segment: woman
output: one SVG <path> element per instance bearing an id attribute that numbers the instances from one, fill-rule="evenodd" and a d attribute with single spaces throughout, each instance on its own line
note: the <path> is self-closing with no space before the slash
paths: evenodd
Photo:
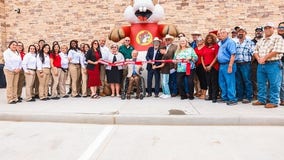
<path id="1" fill-rule="evenodd" d="M 187 77 L 188 79 L 189 90 L 189 94 L 188 98 L 191 100 L 194 99 L 193 92 L 194 94 L 194 84 L 193 80 L 195 72 L 195 63 L 198 59 L 197 55 L 196 54 L 193 49 L 194 48 L 189 47 L 187 38 L 186 37 L 182 37 L 180 38 L 179 47 L 176 52 L 174 58 L 176 60 L 177 64 L 177 78 L 179 90 L 180 95 L 182 100 L 185 99 L 187 99 L 184 88 L 184 78 Z M 180 62 L 183 60 L 188 61 L 186 62 Z"/>
<path id="2" fill-rule="evenodd" d="M 197 84 L 200 85 L 201 91 L 201 93 L 199 97 L 201 99 L 205 99 L 206 96 L 207 86 L 205 74 L 205 71 L 201 62 L 201 55 L 203 54 L 204 46 L 205 46 L 204 44 L 204 40 L 201 38 L 199 38 L 196 40 L 197 46 L 194 50 L 198 57 L 198 61 L 196 63 L 196 72 L 199 83 Z"/>
<path id="3" fill-rule="evenodd" d="M 24 56 L 22 64 L 22 68 L 23 68 L 25 74 L 26 88 L 26 101 L 29 102 L 33 102 L 36 100 L 32 97 L 33 93 L 33 89 L 35 80 L 36 70 L 36 64 L 37 58 L 36 60 L 37 53 L 36 46 L 32 45 L 30 45 L 28 49 L 28 53 Z"/>
<path id="4" fill-rule="evenodd" d="M 20 102 L 22 99 L 21 94 L 22 96 L 22 90 L 24 86 L 25 82 L 25 75 L 23 70 L 21 70 L 19 75 L 18 86 L 17 95 Z M 22 60 L 23 60 L 24 56 L 25 56 L 24 48 L 24 44 L 22 42 L 18 41 L 17 50 L 20 55 Z"/>
<path id="5" fill-rule="evenodd" d="M 52 51 L 50 55 L 51 69 L 52 79 L 53 77 L 52 90 L 51 99 L 57 100 L 60 99 L 58 93 L 59 80 L 62 71 L 61 66 L 61 58 L 59 54 L 60 52 L 60 47 L 58 43 L 57 44 L 55 43 L 52 48 Z"/>
<path id="6" fill-rule="evenodd" d="M 88 82 L 88 87 L 90 88 L 91 92 L 91 98 L 100 98 L 97 92 L 98 87 L 101 86 L 100 73 L 100 65 L 98 61 L 100 60 L 102 56 L 101 53 L 99 43 L 97 40 L 94 40 L 91 44 L 91 49 L 87 52 L 86 57 L 87 64 Z"/>
<path id="7" fill-rule="evenodd" d="M 82 75 L 81 79 L 82 83 L 81 82 L 82 86 L 81 84 L 82 97 L 87 97 L 88 95 L 88 79 L 87 66 L 87 62 L 86 57 L 87 53 L 90 49 L 90 48 L 89 44 L 84 44 L 82 48 L 83 48 L 82 52 L 81 53 L 81 64 L 84 64 L 81 69 L 81 75 Z"/>
<path id="8" fill-rule="evenodd" d="M 39 53 L 37 57 L 37 73 L 39 80 L 39 98 L 44 101 L 49 100 L 48 95 L 48 87 L 50 76 L 50 70 L 51 66 L 50 59 L 50 47 L 48 44 L 44 44 L 41 51 Z"/>
<path id="9" fill-rule="evenodd" d="M 79 48 L 78 47 L 78 41 L 74 40 L 71 40 L 70 43 L 70 47 L 68 52 L 69 64 L 69 68 L 71 80 L 71 86 L 72 90 L 71 95 L 73 97 L 81 97 L 79 94 L 79 81 L 81 70 L 81 62 L 80 58 L 81 56 L 81 52 Z"/>
<path id="10" fill-rule="evenodd" d="M 61 51 L 59 55 L 60 55 L 61 61 L 61 71 L 62 69 L 59 79 L 59 87 L 60 97 L 64 98 L 68 98 L 69 97 L 66 93 L 66 82 L 68 74 L 68 70 L 69 62 L 67 53 L 68 49 L 68 46 L 66 45 L 62 45 L 61 47 Z"/>
<path id="11" fill-rule="evenodd" d="M 114 66 L 110 65 L 107 65 L 106 69 L 107 75 L 107 81 L 110 85 L 112 93 L 111 96 L 114 97 L 115 95 L 119 97 L 120 95 L 120 84 L 122 81 L 122 73 L 123 65 Z M 119 62 L 123 62 L 124 60 L 124 56 L 120 53 L 118 51 L 118 45 L 116 44 L 112 44 L 111 47 L 111 54 L 110 54 L 106 57 L 106 61 L 107 61 L 113 64 Z"/>
<path id="12" fill-rule="evenodd" d="M 34 99 L 37 98 L 39 98 L 39 80 L 37 74 L 35 74 L 35 79 L 33 89 L 33 91 L 32 95 Z M 38 54 L 40 50 L 40 47 L 38 43 L 34 43 L 34 45 L 36 48 L 37 53 L 35 54 Z"/>
<path id="13" fill-rule="evenodd" d="M 7 85 L 6 88 L 7 96 L 7 100 L 8 104 L 15 104 L 18 102 L 17 89 L 19 77 L 19 74 L 21 70 L 21 64 L 22 62 L 20 54 L 17 51 L 17 45 L 18 45 L 16 41 L 11 41 L 9 44 L 8 49 L 4 51 L 3 56 L 5 62 L 4 71 L 5 76 Z"/>
<path id="14" fill-rule="evenodd" d="M 202 65 L 205 71 L 205 73 L 207 84 L 209 88 L 209 95 L 208 100 L 212 100 L 213 103 L 217 102 L 217 98 L 219 90 L 218 81 L 218 74 L 219 66 L 216 59 L 217 59 L 217 56 L 219 47 L 217 43 L 217 37 L 212 34 L 208 34 L 205 39 L 205 45 L 203 54 L 201 55 L 201 59 Z"/>

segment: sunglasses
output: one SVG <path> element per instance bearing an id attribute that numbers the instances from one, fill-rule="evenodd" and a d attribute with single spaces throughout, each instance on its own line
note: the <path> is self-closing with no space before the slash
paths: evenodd
<path id="1" fill-rule="evenodd" d="M 127 41 L 131 41 L 129 40 L 124 40 Z"/>
<path id="2" fill-rule="evenodd" d="M 278 29 L 280 30 L 284 30 L 284 26 L 279 26 Z"/>

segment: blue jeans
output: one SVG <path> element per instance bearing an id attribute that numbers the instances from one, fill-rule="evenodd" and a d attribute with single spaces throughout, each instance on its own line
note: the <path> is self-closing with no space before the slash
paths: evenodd
<path id="1" fill-rule="evenodd" d="M 241 64 L 237 64 L 236 77 L 236 83 L 237 87 L 236 89 L 237 93 L 237 97 L 239 100 L 246 99 L 250 100 L 251 102 L 253 95 L 252 83 L 251 78 L 251 63 L 245 63 Z"/>
<path id="2" fill-rule="evenodd" d="M 168 95 L 170 95 L 169 82 L 169 74 L 161 74 L 162 78 L 162 88 L 163 94 Z"/>
<path id="3" fill-rule="evenodd" d="M 283 101 L 284 101 L 284 69 L 282 69 L 282 79 L 280 91 L 280 100 Z M 282 61 L 282 63 L 283 63 L 283 62 Z"/>
<path id="4" fill-rule="evenodd" d="M 148 70 L 147 79 L 147 88 L 148 94 L 150 94 L 151 96 L 152 92 L 152 81 L 154 75 L 155 78 L 155 88 L 154 92 L 156 96 L 157 95 L 159 94 L 160 84 L 160 70 L 156 70 L 155 68 L 155 70 L 151 69 L 152 70 Z"/>
<path id="5" fill-rule="evenodd" d="M 172 73 L 169 75 L 169 85 L 171 94 L 173 94 L 177 95 L 178 90 L 177 89 L 177 72 L 176 71 Z"/>
<path id="6" fill-rule="evenodd" d="M 222 100 L 227 101 L 237 102 L 236 93 L 236 80 L 235 76 L 236 68 L 236 64 L 233 65 L 232 69 L 232 73 L 228 73 L 228 68 L 229 64 L 220 64 L 219 75 L 219 85 L 221 89 L 222 93 L 221 96 Z"/>
<path id="7" fill-rule="evenodd" d="M 282 76 L 282 70 L 280 67 L 280 65 L 282 65 L 280 61 L 274 61 L 276 62 L 271 62 L 263 64 L 258 64 L 257 72 L 257 76 L 258 96 L 258 101 L 263 102 L 261 103 L 266 103 L 266 99 L 268 98 L 269 102 L 270 103 L 278 105 L 280 91 Z M 269 85 L 267 88 L 267 84 L 269 83 Z M 268 87 L 268 91 L 267 89 Z"/>

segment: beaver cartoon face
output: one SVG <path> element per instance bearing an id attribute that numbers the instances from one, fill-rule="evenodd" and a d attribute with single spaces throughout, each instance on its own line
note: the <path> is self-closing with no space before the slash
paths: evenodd
<path id="1" fill-rule="evenodd" d="M 127 7 L 124 13 L 124 16 L 127 21 L 131 23 L 157 23 L 157 22 L 162 20 L 164 16 L 164 9 L 158 4 L 158 0 L 132 0 L 131 3 L 131 5 Z"/>

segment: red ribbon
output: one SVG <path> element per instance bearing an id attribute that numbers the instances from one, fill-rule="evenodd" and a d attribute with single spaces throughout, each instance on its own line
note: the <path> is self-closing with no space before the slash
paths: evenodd
<path id="1" fill-rule="evenodd" d="M 103 60 L 99 60 L 98 62 L 105 65 L 114 66 L 121 66 L 131 64 L 141 65 L 145 63 L 161 62 L 162 63 L 177 63 L 175 62 L 187 63 L 187 68 L 186 66 L 187 70 L 189 67 L 189 75 L 190 73 L 190 62 L 189 64 L 188 60 L 184 59 L 180 59 L 176 60 L 157 60 L 141 61 L 130 61 L 130 60 L 119 62 L 114 62 L 114 63 Z"/>

